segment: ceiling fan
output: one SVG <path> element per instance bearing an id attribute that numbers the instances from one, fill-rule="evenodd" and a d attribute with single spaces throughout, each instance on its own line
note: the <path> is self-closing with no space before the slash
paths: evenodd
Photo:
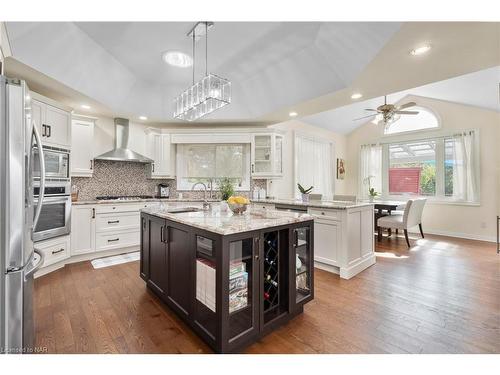
<path id="1" fill-rule="evenodd" d="M 372 122 L 375 124 L 384 124 L 386 128 L 391 124 L 399 119 L 401 115 L 415 115 L 419 113 L 418 111 L 408 111 L 403 109 L 412 107 L 417 104 L 414 102 L 410 102 L 397 106 L 387 103 L 387 96 L 384 96 L 384 104 L 380 106 L 375 109 L 365 109 L 365 111 L 369 111 L 376 112 L 375 118 Z M 352 120 L 355 121 L 375 116 L 373 114 Z"/>

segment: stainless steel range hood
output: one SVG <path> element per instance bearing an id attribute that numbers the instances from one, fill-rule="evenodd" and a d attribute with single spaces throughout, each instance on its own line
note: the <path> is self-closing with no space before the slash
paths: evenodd
<path id="1" fill-rule="evenodd" d="M 129 120 L 121 118 L 114 118 L 115 130 L 115 148 L 112 150 L 100 155 L 95 158 L 97 160 L 122 161 L 131 162 L 148 163 L 152 163 L 153 160 L 140 154 L 133 151 L 128 148 L 129 132 Z"/>

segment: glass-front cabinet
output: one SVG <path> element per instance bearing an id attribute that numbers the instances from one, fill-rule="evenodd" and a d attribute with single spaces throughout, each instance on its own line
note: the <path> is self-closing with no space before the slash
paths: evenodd
<path id="1" fill-rule="evenodd" d="M 294 272 L 292 285 L 295 285 L 295 305 L 301 305 L 306 302 L 307 302 L 313 298 L 313 287 L 312 270 L 314 266 L 314 262 L 312 252 L 312 248 L 311 226 L 304 226 L 293 229 L 293 260 L 295 267 L 292 268 L 296 271 Z"/>
<path id="2" fill-rule="evenodd" d="M 252 150 L 251 154 L 252 164 L 252 177 L 256 178 L 279 177 L 283 175 L 283 137 L 281 134 L 271 133 L 263 133 L 261 134 L 254 134 L 252 140 Z"/>

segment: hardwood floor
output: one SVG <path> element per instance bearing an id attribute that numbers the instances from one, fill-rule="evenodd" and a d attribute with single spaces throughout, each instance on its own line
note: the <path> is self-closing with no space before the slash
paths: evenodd
<path id="1" fill-rule="evenodd" d="M 351 280 L 342 280 L 336 275 L 316 269 L 315 286 L 315 300 L 306 305 L 303 314 L 246 349 L 244 353 L 500 353 L 500 258 L 496 253 L 494 244 L 490 243 L 433 236 L 423 239 L 409 238 L 414 247 L 408 250 L 404 238 L 392 236 L 377 243 L 377 263 Z M 212 353 L 211 349 L 200 339 L 148 290 L 139 275 L 138 262 L 130 263 L 94 270 L 89 262 L 73 264 L 37 279 L 35 283 L 35 318 L 37 346 L 46 348 L 48 353 Z"/>

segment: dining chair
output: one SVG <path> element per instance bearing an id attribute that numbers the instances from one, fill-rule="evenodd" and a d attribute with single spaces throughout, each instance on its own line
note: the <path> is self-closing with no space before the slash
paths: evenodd
<path id="1" fill-rule="evenodd" d="M 410 247 L 408 236 L 408 230 L 418 225 L 419 227 L 422 238 L 424 238 L 424 235 L 422 227 L 422 213 L 427 199 L 423 198 L 418 199 L 408 200 L 403 214 L 398 214 L 381 217 L 377 220 L 378 232 L 378 240 L 380 241 L 382 237 L 382 228 L 395 229 L 401 229 L 403 230 L 408 247 Z"/>

